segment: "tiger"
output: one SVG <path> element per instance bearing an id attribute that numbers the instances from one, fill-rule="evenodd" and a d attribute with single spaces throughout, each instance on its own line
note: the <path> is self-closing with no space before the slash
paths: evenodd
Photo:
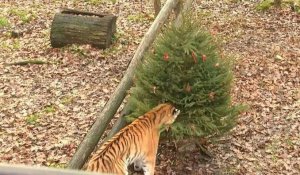
<path id="1" fill-rule="evenodd" d="M 164 103 L 157 106 L 152 109 L 148 112 L 134 120 L 133 122 L 122 129 L 113 137 L 103 144 L 96 153 L 92 157 L 88 162 L 86 166 L 86 170 L 89 171 L 105 173 L 109 173 L 121 175 L 128 175 L 128 165 L 134 164 L 134 169 L 140 169 L 144 171 L 144 175 L 154 175 L 155 165 L 160 133 L 163 129 L 169 127 L 175 120 L 179 114 L 181 110 L 175 108 L 174 106 L 168 103 Z"/>

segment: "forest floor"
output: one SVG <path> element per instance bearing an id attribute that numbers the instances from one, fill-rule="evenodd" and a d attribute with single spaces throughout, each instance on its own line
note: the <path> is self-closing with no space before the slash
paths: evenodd
<path id="1" fill-rule="evenodd" d="M 0 1 L 0 148 L 0 162 L 59 167 L 64 167 L 74 153 L 79 144 L 121 79 L 138 45 L 154 18 L 151 3 L 143 3 L 136 1 L 122 0 L 115 4 L 111 2 L 91 0 L 55 1 L 49 3 L 45 0 L 38 1 L 21 0 L 17 1 Z M 233 56 L 236 60 L 234 71 L 235 81 L 232 91 L 234 102 L 248 104 L 250 109 L 240 116 L 237 126 L 228 134 L 220 138 L 214 138 L 205 143 L 209 156 L 204 154 L 197 148 L 190 148 L 179 152 L 173 142 L 163 142 L 160 146 L 155 174 L 286 174 L 299 174 L 300 170 L 300 45 L 300 15 L 294 12 L 290 8 L 274 9 L 264 12 L 256 11 L 257 1 L 196 1 L 193 7 L 194 14 L 201 18 L 204 26 L 218 39 L 224 54 Z M 73 8 L 87 11 L 112 13 L 118 16 L 117 23 L 117 32 L 114 43 L 109 49 L 100 50 L 87 46 L 73 45 L 58 49 L 52 48 L 49 41 L 51 23 L 55 14 L 63 7 Z M 43 61 L 48 64 L 9 65 L 13 62 L 33 60 Z M 13 30 L 21 35 L 14 38 L 10 35 Z"/>

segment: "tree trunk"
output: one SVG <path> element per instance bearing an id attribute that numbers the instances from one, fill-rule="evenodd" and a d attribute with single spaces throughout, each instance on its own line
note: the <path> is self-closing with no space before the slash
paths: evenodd
<path id="1" fill-rule="evenodd" d="M 184 4 L 183 5 L 182 1 L 178 3 L 175 9 L 175 12 L 176 18 L 174 22 L 175 26 L 179 27 L 182 23 L 182 19 L 184 14 L 185 13 L 191 8 L 193 1 L 194 0 L 186 0 Z"/>
<path id="2" fill-rule="evenodd" d="M 95 47 L 99 48 L 104 49 L 109 47 L 111 43 L 112 37 L 116 30 L 116 16 L 86 12 L 78 11 L 77 10 L 65 9 L 61 13 L 57 13 L 54 18 L 52 23 L 50 37 L 52 47 L 62 47 L 68 44 L 90 44 Z"/>
<path id="3" fill-rule="evenodd" d="M 136 51 L 134 56 L 131 61 L 125 74 L 123 78 L 113 94 L 111 96 L 109 100 L 104 107 L 102 111 L 97 118 L 95 122 L 79 146 L 76 152 L 69 163 L 68 168 L 76 169 L 80 169 L 84 164 L 91 153 L 94 149 L 104 132 L 107 126 L 111 120 L 121 104 L 126 95 L 126 92 L 131 86 L 134 73 L 144 54 L 148 49 L 153 42 L 157 35 L 160 28 L 164 23 L 172 10 L 177 4 L 178 0 L 168 0 L 164 6 L 161 10 L 157 17 L 145 35 L 142 41 Z"/>

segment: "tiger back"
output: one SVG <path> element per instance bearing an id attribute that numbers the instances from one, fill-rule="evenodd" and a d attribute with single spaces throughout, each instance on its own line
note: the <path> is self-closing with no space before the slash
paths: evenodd
<path id="1" fill-rule="evenodd" d="M 126 175 L 128 174 L 127 166 L 133 163 L 143 166 L 142 167 L 145 175 L 154 175 L 155 163 L 159 139 L 160 131 L 161 128 L 172 124 L 180 113 L 180 111 L 170 104 L 165 103 L 157 106 L 145 114 L 138 118 L 121 130 L 112 138 L 105 143 L 100 148 L 88 162 L 86 170 L 88 171 Z"/>

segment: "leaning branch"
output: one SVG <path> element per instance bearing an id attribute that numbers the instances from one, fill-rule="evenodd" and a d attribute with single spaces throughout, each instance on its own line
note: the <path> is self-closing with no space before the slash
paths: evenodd
<path id="1" fill-rule="evenodd" d="M 111 96 L 109 100 L 104 107 L 102 111 L 97 118 L 95 122 L 79 146 L 76 152 L 70 162 L 68 168 L 76 169 L 80 169 L 84 164 L 88 158 L 92 151 L 93 151 L 104 132 L 107 126 L 111 120 L 121 104 L 126 95 L 126 91 L 131 87 L 134 72 L 142 58 L 144 54 L 153 42 L 160 28 L 176 5 L 179 0 L 167 0 L 166 3 L 145 35 L 129 65 L 127 70 L 123 78 L 113 94 Z"/>

